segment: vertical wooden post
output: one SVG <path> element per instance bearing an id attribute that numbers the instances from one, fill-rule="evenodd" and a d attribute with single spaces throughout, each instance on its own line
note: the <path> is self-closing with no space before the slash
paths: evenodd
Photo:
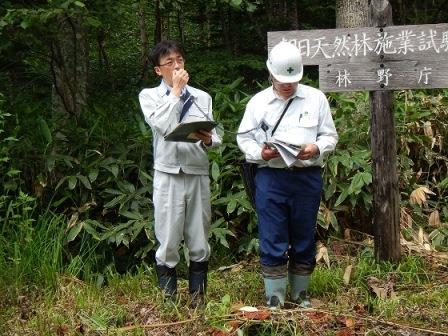
<path id="1" fill-rule="evenodd" d="M 371 137 L 373 172 L 373 184 L 374 188 L 373 203 L 373 221 L 375 236 L 375 256 L 377 261 L 398 261 L 400 258 L 400 216 L 398 180 L 396 165 L 396 138 L 394 122 L 393 105 L 393 91 L 371 91 L 370 95 L 371 117 Z M 392 25 L 392 10 L 388 0 L 372 0 L 370 6 L 370 25 L 374 27 L 383 27 L 387 25 Z"/>

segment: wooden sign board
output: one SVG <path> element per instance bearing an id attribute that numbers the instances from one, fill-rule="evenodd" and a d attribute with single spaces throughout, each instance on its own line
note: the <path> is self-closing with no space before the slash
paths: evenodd
<path id="1" fill-rule="evenodd" d="M 281 41 L 287 41 L 297 46 L 301 52 L 304 65 L 319 65 L 320 90 L 327 91 L 389 90 L 402 89 L 444 88 L 448 87 L 448 53 L 448 23 L 438 24 L 398 26 L 389 26 L 382 28 L 368 27 L 321 30 L 268 32 L 268 50 Z"/>
<path id="2" fill-rule="evenodd" d="M 408 60 L 404 61 L 395 61 L 379 63 L 355 63 L 319 65 L 319 86 L 322 91 L 328 92 L 364 90 L 368 91 L 385 90 L 410 89 L 437 88 L 444 88 L 448 87 L 448 62 L 434 61 L 415 61 Z"/>
<path id="3" fill-rule="evenodd" d="M 369 27 L 319 30 L 304 30 L 268 32 L 268 50 L 281 41 L 287 41 L 297 46 L 301 52 L 304 65 L 313 65 L 333 63 L 350 63 L 387 61 L 408 59 L 417 60 L 448 60 L 448 23 L 439 24 L 394 26 L 390 26 L 382 28 Z"/>

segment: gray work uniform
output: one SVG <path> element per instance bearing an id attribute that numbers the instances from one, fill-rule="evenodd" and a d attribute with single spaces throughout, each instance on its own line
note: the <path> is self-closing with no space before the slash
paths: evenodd
<path id="1" fill-rule="evenodd" d="M 179 245 L 183 238 L 189 251 L 190 261 L 200 262 L 207 261 L 210 255 L 210 249 L 208 239 L 211 216 L 209 176 L 209 165 L 207 153 L 207 149 L 221 144 L 221 140 L 214 129 L 212 133 L 212 146 L 205 147 L 200 141 L 195 143 L 165 141 L 164 136 L 175 128 L 179 121 L 183 101 L 178 97 L 168 93 L 172 90 L 163 80 L 158 87 L 142 90 L 139 95 L 140 104 L 146 121 L 151 127 L 153 135 L 154 174 L 153 187 L 153 194 L 155 229 L 155 234 L 159 244 L 156 254 L 157 264 L 174 268 L 179 261 Z M 186 88 L 193 98 L 194 102 L 181 122 L 205 120 L 213 120 L 212 111 L 212 100 L 209 94 L 201 90 L 188 86 Z"/>

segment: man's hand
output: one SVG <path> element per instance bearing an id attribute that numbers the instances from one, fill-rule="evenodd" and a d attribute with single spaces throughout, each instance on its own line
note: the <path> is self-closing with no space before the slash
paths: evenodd
<path id="1" fill-rule="evenodd" d="M 212 133 L 205 130 L 199 130 L 193 134 L 198 139 L 202 141 L 204 145 L 209 146 L 212 144 Z"/>
<path id="2" fill-rule="evenodd" d="M 172 77 L 173 85 L 172 93 L 177 96 L 180 96 L 183 88 L 186 86 L 189 80 L 189 76 L 188 72 L 184 69 L 180 69 L 178 70 L 174 70 L 173 73 Z"/>
<path id="3" fill-rule="evenodd" d="M 314 144 L 305 144 L 299 153 L 297 157 L 297 159 L 302 160 L 308 160 L 320 154 L 320 152 L 318 146 Z"/>
<path id="4" fill-rule="evenodd" d="M 268 146 L 265 144 L 264 144 L 262 149 L 261 154 L 263 160 L 268 161 L 274 158 L 276 158 L 280 156 L 280 155 L 276 149 L 272 149 Z"/>

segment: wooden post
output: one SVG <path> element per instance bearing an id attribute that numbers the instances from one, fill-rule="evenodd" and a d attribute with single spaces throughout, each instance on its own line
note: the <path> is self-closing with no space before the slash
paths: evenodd
<path id="1" fill-rule="evenodd" d="M 377 261 L 400 261 L 400 216 L 398 178 L 396 164 L 396 139 L 393 109 L 393 91 L 370 91 L 371 119 L 371 137 L 374 193 L 373 198 L 373 222 L 375 234 L 375 256 Z M 370 25 L 374 27 L 381 27 L 392 25 L 392 10 L 388 0 L 372 0 L 370 6 Z"/>

